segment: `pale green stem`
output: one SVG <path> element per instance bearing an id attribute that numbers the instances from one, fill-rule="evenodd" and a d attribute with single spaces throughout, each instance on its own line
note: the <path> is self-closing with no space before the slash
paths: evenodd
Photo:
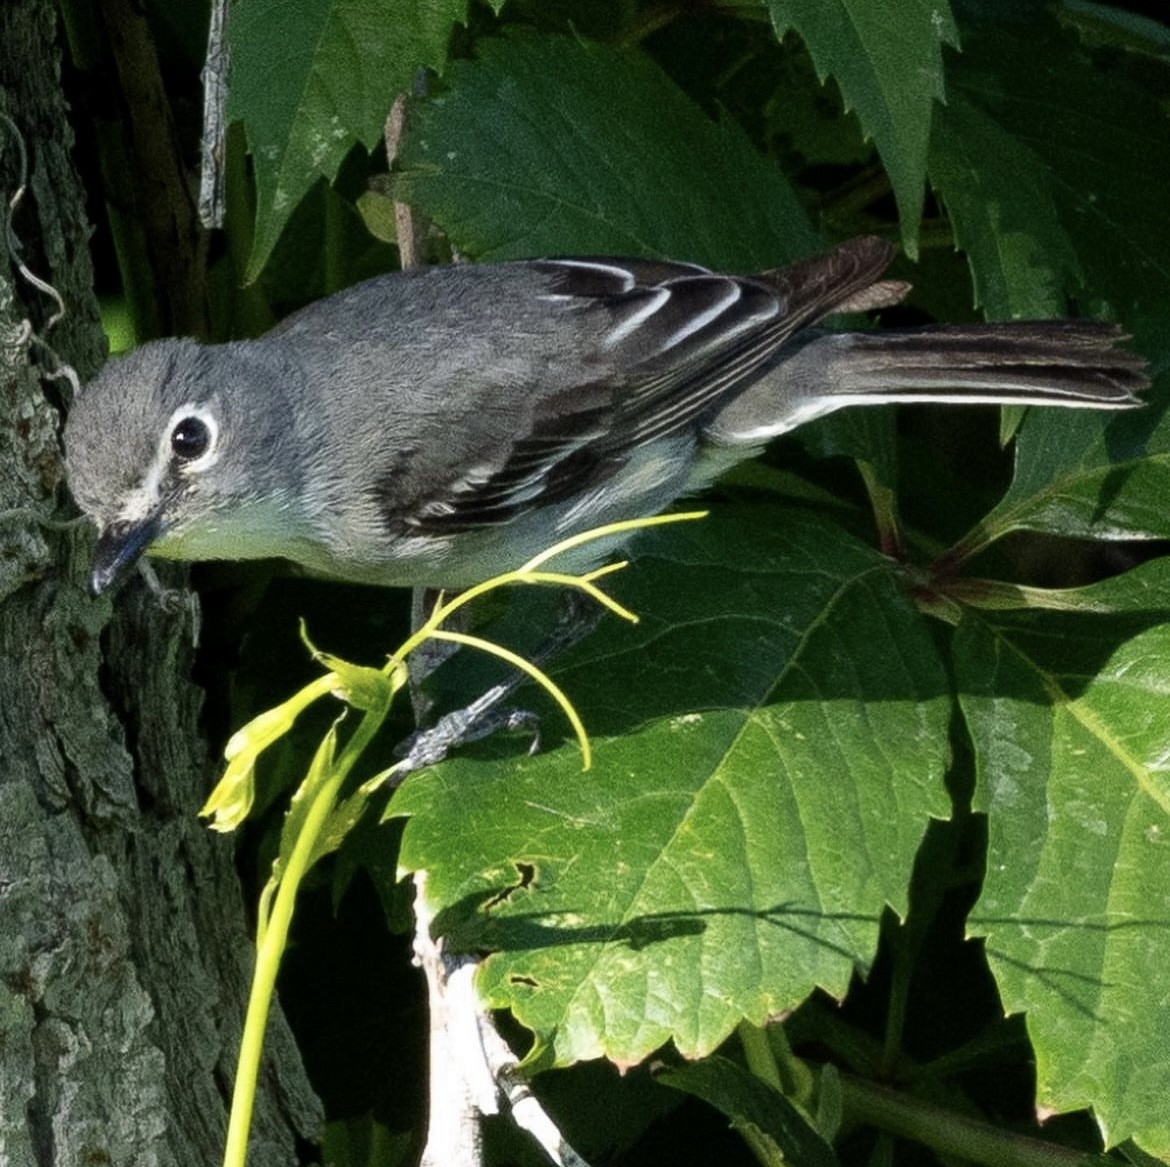
<path id="1" fill-rule="evenodd" d="M 737 1035 L 743 1048 L 747 1066 L 753 1075 L 772 1086 L 778 1091 L 785 1092 L 783 1082 L 772 1051 L 768 1036 L 764 1029 L 745 1020 L 740 1022 L 737 1028 Z"/>
<path id="2" fill-rule="evenodd" d="M 748 1068 L 753 1075 L 771 1086 L 797 1106 L 801 1106 L 807 1093 L 806 1087 L 811 1083 L 809 1071 L 800 1060 L 793 1055 L 782 1026 L 766 1028 L 754 1025 L 744 1020 L 738 1025 L 737 1032 Z M 750 1127 L 741 1127 L 739 1132 L 753 1153 L 764 1167 L 780 1167 L 786 1162 L 774 1141 Z"/>
<path id="3" fill-rule="evenodd" d="M 841 1080 L 845 1111 L 849 1119 L 867 1123 L 885 1132 L 912 1140 L 932 1148 L 944 1158 L 956 1158 L 990 1167 L 1083 1167 L 1095 1159 L 1094 1155 L 1016 1133 L 949 1111 L 918 1098 L 843 1074 Z"/>
<path id="4" fill-rule="evenodd" d="M 975 557 L 1000 538 L 1015 529 L 1009 524 L 1001 523 L 993 525 L 982 522 L 974 527 L 940 557 L 939 564 L 945 564 L 947 569 L 953 572 L 967 561 Z"/>
<path id="5" fill-rule="evenodd" d="M 740 1127 L 738 1132 L 763 1167 L 790 1167 L 786 1162 L 783 1155 L 772 1140 L 749 1126 Z"/>
<path id="6" fill-rule="evenodd" d="M 947 592 L 948 596 L 970 607 L 988 610 L 1018 610 L 1039 609 L 1043 610 L 1110 614 L 1118 610 L 1106 599 L 1099 599 L 1087 587 L 1059 588 L 1045 588 L 970 577 L 954 579 L 948 585 Z"/>
<path id="7" fill-rule="evenodd" d="M 879 480 L 874 466 L 866 460 L 860 459 L 856 463 L 869 497 L 879 535 L 882 552 L 900 560 L 905 556 L 904 540 L 899 517 L 896 496 L 893 490 Z"/>
<path id="8" fill-rule="evenodd" d="M 244 1167 L 264 1035 L 281 957 L 285 949 L 299 885 L 309 868 L 316 842 L 336 803 L 338 793 L 348 774 L 383 722 L 386 710 L 374 710 L 366 713 L 334 766 L 332 774 L 320 787 L 294 845 L 275 895 L 270 917 L 258 923 L 259 944 L 236 1071 L 223 1167 Z"/>

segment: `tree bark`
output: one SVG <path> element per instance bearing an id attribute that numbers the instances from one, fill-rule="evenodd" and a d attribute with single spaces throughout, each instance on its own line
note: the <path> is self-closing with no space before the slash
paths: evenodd
<path id="1" fill-rule="evenodd" d="M 219 1162 L 252 951 L 229 841 L 209 833 L 195 817 L 216 768 L 199 736 L 200 691 L 190 682 L 190 628 L 132 584 L 115 602 L 93 600 L 84 587 L 91 535 L 45 525 L 61 517 L 60 384 L 39 379 L 54 363 L 26 334 L 40 335 L 52 303 L 21 278 L 0 234 L 0 890 L 0 1165 L 26 1167 L 72 1164 L 197 1166 Z M 53 6 L 46 0 L 6 0 L 0 7 L 0 109 L 20 127 L 29 150 L 29 189 L 13 223 L 26 263 L 61 292 L 69 314 L 45 339 L 85 377 L 100 363 L 102 344 L 88 256 L 83 190 L 68 158 L 72 141 L 59 82 Z M 321 1117 L 283 1019 L 274 1019 L 254 1122 L 251 1165 L 298 1164 Z M 10 132 L 0 124 L 0 184 L 5 208 L 18 183 L 17 155 Z"/>

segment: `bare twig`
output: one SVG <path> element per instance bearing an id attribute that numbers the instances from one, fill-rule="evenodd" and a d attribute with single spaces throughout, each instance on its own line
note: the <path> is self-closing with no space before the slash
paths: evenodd
<path id="1" fill-rule="evenodd" d="M 425 872 L 415 875 L 415 959 L 427 979 L 430 1019 L 430 1109 L 427 1141 L 420 1167 L 478 1167 L 483 1161 L 481 1116 L 498 1114 L 501 1096 L 507 1101 L 513 1121 L 533 1137 L 555 1167 L 589 1167 L 583 1159 L 571 1148 L 518 1072 L 515 1056 L 494 1027 L 475 990 L 474 979 L 477 963 L 471 956 L 447 954 L 442 938 L 431 938 L 432 917 L 425 903 Z"/>
<path id="2" fill-rule="evenodd" d="M 432 939 L 430 932 L 431 918 L 424 901 L 425 872 L 415 875 L 415 960 L 424 973 L 428 989 L 429 1019 L 429 1109 L 427 1142 L 419 1167 L 478 1167 L 484 1161 L 479 1116 L 497 1113 L 496 1092 L 482 1048 L 474 1008 L 468 1009 L 467 995 L 475 963 L 470 957 L 452 958 L 445 953 L 442 939 Z"/>
<path id="3" fill-rule="evenodd" d="M 201 141 L 201 167 L 198 212 L 201 223 L 210 230 L 223 227 L 226 207 L 226 156 L 229 49 L 226 34 L 228 0 L 212 0 L 207 50 L 201 77 L 204 93 L 203 126 Z"/>
<path id="4" fill-rule="evenodd" d="M 497 1084 L 503 1092 L 515 1124 L 529 1133 L 556 1167 L 588 1167 L 587 1163 L 566 1141 L 548 1113 L 533 1095 L 525 1078 L 517 1072 L 514 1055 L 492 1024 L 489 1017 L 481 1011 L 479 1015 L 480 1034 L 486 1059 Z"/>
<path id="5" fill-rule="evenodd" d="M 426 261 L 426 241 L 429 231 L 429 223 L 423 215 L 404 203 L 395 202 L 396 229 L 401 265 L 404 269 L 423 265 Z M 406 123 L 407 94 L 401 93 L 395 100 L 386 121 L 384 135 L 388 165 L 392 169 L 400 147 Z M 418 68 L 410 96 L 425 96 L 427 89 L 427 77 L 425 68 Z"/>

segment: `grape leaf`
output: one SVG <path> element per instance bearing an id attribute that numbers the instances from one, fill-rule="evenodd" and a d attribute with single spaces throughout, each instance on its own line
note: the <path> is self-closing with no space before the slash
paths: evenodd
<path id="1" fill-rule="evenodd" d="M 1061 410 L 1030 410 L 1017 438 L 1015 474 L 1008 490 L 993 510 L 960 542 L 958 554 L 961 559 L 1014 530 L 1029 529 L 1070 537 L 1116 540 L 1170 538 L 1170 510 L 1164 503 L 1170 495 L 1170 426 L 1161 410 L 1153 406 L 1144 411 L 1112 416 Z"/>
<path id="2" fill-rule="evenodd" d="M 442 68 L 453 25 L 466 22 L 467 0 L 428 0 L 396 7 L 393 16 L 379 0 L 309 0 L 292 6 L 279 0 L 237 0 L 227 29 L 231 56 L 228 117 L 243 121 L 254 165 L 257 190 L 256 229 L 245 279 L 251 281 L 259 275 L 295 207 L 318 178 L 333 179 L 345 155 L 358 143 L 372 149 L 380 137 L 395 96 L 409 88 L 418 67 Z"/>
<path id="3" fill-rule="evenodd" d="M 847 108 L 854 110 L 865 134 L 875 142 L 891 181 L 899 211 L 903 244 L 909 255 L 917 255 L 917 239 L 922 213 L 931 125 L 936 101 L 944 97 L 942 44 L 958 45 L 958 34 L 947 0 L 912 0 L 893 6 L 885 0 L 767 0 L 776 35 L 782 37 L 788 29 L 795 29 L 804 41 L 822 81 L 831 74 L 836 80 Z"/>
<path id="4" fill-rule="evenodd" d="M 1118 55 L 1092 57 L 1045 12 L 1034 11 L 1026 21 L 976 23 L 964 31 L 964 53 L 949 64 L 949 103 L 937 112 L 930 156 L 930 179 L 947 207 L 957 242 L 969 256 L 978 304 L 992 317 L 1042 317 L 1068 314 L 1071 300 L 1084 312 L 1119 319 L 1135 334 L 1137 345 L 1162 370 L 1170 361 L 1170 265 L 1166 261 L 1170 228 L 1160 209 L 1161 187 L 1147 159 L 1164 155 L 1170 147 L 1170 130 L 1155 87 L 1146 85 Z M 1049 479 L 1059 479 L 1072 464 L 1034 458 L 1038 451 L 1026 446 L 1020 460 Z M 1019 411 L 1010 412 L 1004 440 L 1014 431 Z M 1083 517 L 1075 529 L 1043 528 L 1069 534 L 1085 532 Z M 1060 443 L 1047 443 L 1046 455 L 1058 451 Z"/>
<path id="5" fill-rule="evenodd" d="M 960 89 L 953 89 L 948 101 L 936 114 L 930 153 L 930 180 L 947 207 L 957 244 L 970 258 L 976 303 L 991 319 L 1049 318 L 1067 313 L 1068 290 L 1082 286 L 1084 279 L 1077 253 L 1053 202 L 1052 174 L 1029 144 L 1015 137 Z"/>
<path id="6" fill-rule="evenodd" d="M 713 123 L 646 55 L 565 37 L 521 34 L 479 41 L 476 60 L 451 63 L 445 92 L 414 101 L 394 184 L 395 197 L 417 207 L 440 225 L 460 250 L 480 260 L 578 253 L 630 255 L 688 260 L 739 270 L 754 270 L 815 250 L 817 241 L 802 207 L 777 166 L 760 156 L 734 122 Z"/>
<path id="7" fill-rule="evenodd" d="M 924 622 L 883 558 L 833 526 L 776 509 L 764 525 L 728 508 L 703 523 L 643 537 L 636 566 L 614 589 L 644 617 L 637 629 L 608 624 L 556 671 L 557 680 L 576 701 L 594 737 L 594 769 L 582 774 L 577 753 L 565 747 L 501 764 L 463 756 L 409 781 L 390 803 L 391 814 L 410 814 L 400 855 L 404 870 L 427 869 L 427 895 L 446 912 L 446 932 L 458 946 L 495 950 L 482 967 L 482 989 L 493 1006 L 510 1008 L 561 1064 L 604 1055 L 623 1065 L 640 1060 L 669 1039 L 688 1057 L 708 1053 L 745 1017 L 757 1023 L 801 1001 L 816 984 L 840 995 L 854 967 L 870 961 L 884 905 L 903 910 L 911 865 L 929 815 L 946 816 L 949 804 L 940 779 L 947 760 L 947 684 Z"/>
<path id="8" fill-rule="evenodd" d="M 989 815 L 989 856 L 984 891 L 969 924 L 983 937 L 1008 1011 L 1024 1011 L 1036 1052 L 1038 1102 L 1061 1112 L 1092 1106 L 1110 1146 L 1131 1137 L 1153 1154 L 1170 1156 L 1170 1130 L 1164 1101 L 1170 1094 L 1164 971 L 1170 959 L 1170 724 L 1166 716 L 1166 661 L 1170 655 L 1170 560 L 1161 560 L 1128 577 L 1097 586 L 1103 600 L 1128 616 L 1078 616 L 1030 613 L 988 621 L 970 614 L 958 628 L 954 647 L 961 706 L 975 747 L 978 777 L 977 806 Z"/>
<path id="9" fill-rule="evenodd" d="M 1150 160 L 1170 153 L 1170 128 L 1156 87 L 1141 84 L 1123 58 L 1111 62 L 1093 59 L 1046 14 L 1023 21 L 964 28 L 964 52 L 948 61 L 948 106 L 939 110 L 930 161 L 931 177 L 946 202 L 959 241 L 970 256 L 980 302 L 994 316 L 1058 314 L 1067 311 L 1066 297 L 1074 296 L 1082 306 L 1123 320 L 1155 356 L 1166 358 L 1166 306 L 1170 299 L 1170 218 L 1164 214 L 1164 183 Z"/>

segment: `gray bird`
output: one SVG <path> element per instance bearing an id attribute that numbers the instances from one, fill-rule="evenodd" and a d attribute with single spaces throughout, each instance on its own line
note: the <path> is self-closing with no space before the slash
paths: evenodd
<path id="1" fill-rule="evenodd" d="M 1148 382 L 1142 358 L 1116 346 L 1124 334 L 1111 324 L 1077 321 L 944 326 L 856 333 L 827 333 L 814 327 L 825 315 L 895 304 L 909 286 L 881 279 L 894 249 L 874 237 L 848 241 L 822 256 L 748 277 L 717 274 L 693 265 L 642 260 L 558 259 L 428 268 L 377 277 L 305 308 L 259 339 L 211 346 L 177 338 L 152 342 L 109 364 L 78 396 L 65 427 L 67 477 L 77 502 L 99 529 L 92 588 L 104 591 L 145 553 L 186 560 L 282 557 L 319 576 L 384 585 L 462 587 L 516 566 L 563 537 L 607 522 L 656 513 L 761 449 L 773 437 L 844 406 L 906 401 L 1016 403 L 1111 409 L 1134 407 Z"/>

